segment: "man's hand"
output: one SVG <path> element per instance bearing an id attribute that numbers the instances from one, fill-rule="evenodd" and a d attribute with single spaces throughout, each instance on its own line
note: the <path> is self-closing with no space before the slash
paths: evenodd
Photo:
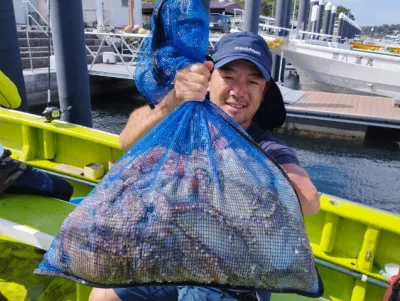
<path id="1" fill-rule="evenodd" d="M 204 101 L 208 88 L 208 84 L 213 64 L 210 60 L 204 63 L 198 63 L 180 70 L 176 72 L 174 89 L 164 97 L 164 99 L 152 110 L 147 106 L 142 107 L 132 112 L 126 125 L 120 136 L 120 147 L 124 150 L 128 149 L 151 129 L 181 104 L 187 101 Z"/>
<path id="2" fill-rule="evenodd" d="M 177 71 L 175 78 L 174 85 L 174 95 L 177 101 L 181 104 L 188 101 L 203 101 L 207 93 L 209 84 L 209 79 L 213 68 L 213 64 L 211 61 L 207 61 L 204 63 L 198 63 L 183 69 Z"/>

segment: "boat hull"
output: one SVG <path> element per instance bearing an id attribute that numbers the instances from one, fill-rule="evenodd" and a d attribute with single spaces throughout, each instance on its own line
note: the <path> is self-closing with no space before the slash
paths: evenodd
<path id="1" fill-rule="evenodd" d="M 400 83 L 398 79 L 400 78 L 400 56 L 387 56 L 383 54 L 371 54 L 363 52 L 352 51 L 302 43 L 293 43 L 286 44 L 283 48 L 283 56 L 293 65 L 300 76 L 300 81 L 302 77 L 330 86 L 335 92 L 334 87 L 339 87 L 354 91 L 389 97 L 400 98 Z"/>

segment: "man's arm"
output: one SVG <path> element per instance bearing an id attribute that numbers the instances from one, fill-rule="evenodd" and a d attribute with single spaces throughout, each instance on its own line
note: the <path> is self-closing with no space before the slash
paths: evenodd
<path id="1" fill-rule="evenodd" d="M 131 113 L 127 123 L 125 127 L 122 131 L 119 138 L 120 146 L 122 150 L 126 151 L 135 143 L 171 112 L 179 105 L 176 100 L 173 94 L 175 92 L 171 91 L 153 110 L 148 106 L 141 107 L 135 110 Z"/>
<path id="2" fill-rule="evenodd" d="M 199 63 L 178 71 L 176 74 L 174 84 L 174 88 L 153 110 L 147 106 L 139 108 L 132 112 L 125 127 L 121 133 L 119 138 L 120 146 L 125 152 L 128 149 L 142 137 L 152 128 L 162 120 L 170 113 L 181 104 L 187 101 L 203 101 L 207 92 L 210 73 L 213 67 L 213 63 L 208 61 L 203 64 Z"/>
<path id="3" fill-rule="evenodd" d="M 320 208 L 320 195 L 316 188 L 311 181 L 306 171 L 302 168 L 296 164 L 293 163 L 281 164 L 281 166 L 286 172 L 289 178 L 292 182 L 295 189 L 299 197 L 302 210 L 304 215 L 310 215 L 314 214 L 318 212 Z"/>

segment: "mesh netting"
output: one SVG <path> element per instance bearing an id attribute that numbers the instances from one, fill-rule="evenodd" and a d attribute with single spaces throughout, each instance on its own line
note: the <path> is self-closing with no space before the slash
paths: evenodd
<path id="1" fill-rule="evenodd" d="M 79 282 L 99 287 L 122 287 L 140 285 L 183 285 L 187 284 L 237 288 L 265 289 L 276 292 L 295 292 L 311 296 L 320 296 L 322 288 L 310 248 L 297 195 L 284 173 L 251 139 L 237 123 L 209 101 L 188 102 L 178 107 L 125 153 L 84 201 L 66 219 L 36 273 L 66 277 Z M 141 91 L 155 104 L 170 90 L 176 69 L 204 60 L 208 39 L 208 28 L 204 27 L 205 17 L 198 5 L 200 1 L 184 1 L 168 0 L 163 5 L 163 32 L 169 33 L 162 40 L 160 51 L 176 61 L 166 60 L 155 51 L 147 51 L 148 58 L 142 57 L 143 71 L 137 76 L 142 82 Z M 167 19 L 178 27 L 183 26 L 182 33 L 165 28 Z M 189 30 L 191 39 L 184 41 L 186 24 L 191 24 L 197 29 Z M 178 52 L 167 46 L 168 41 L 182 46 Z M 155 57 L 159 66 L 156 71 L 150 57 Z M 182 12 L 186 17 L 180 20 Z M 197 34 L 203 37 L 199 40 Z"/>
<path id="2" fill-rule="evenodd" d="M 153 104 L 157 104 L 173 87 L 173 83 L 176 71 L 195 63 L 204 61 L 208 48 L 208 19 L 201 0 L 161 0 L 155 5 L 152 21 L 152 31 L 147 39 L 138 56 L 135 73 L 138 90 Z"/>
<path id="3" fill-rule="evenodd" d="M 80 206 L 74 210 L 64 222 L 61 230 L 38 269 L 38 273 L 65 276 L 86 283 L 109 287 L 156 283 L 181 284 L 185 283 L 267 289 L 274 291 L 293 291 L 301 293 L 318 294 L 320 286 L 303 223 L 301 211 L 297 197 L 290 183 L 280 170 L 265 154 L 252 144 L 244 134 L 240 134 L 218 114 L 218 108 L 208 101 L 204 103 L 190 102 L 180 107 L 172 113 L 127 152 L 113 167 Z"/>

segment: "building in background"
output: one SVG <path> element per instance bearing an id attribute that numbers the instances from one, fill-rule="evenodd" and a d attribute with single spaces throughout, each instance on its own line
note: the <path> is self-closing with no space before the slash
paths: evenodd
<path id="1" fill-rule="evenodd" d="M 104 19 L 103 21 L 104 25 L 112 27 L 121 28 L 125 27 L 129 23 L 128 10 L 128 0 L 103 0 L 103 13 Z M 82 0 L 84 22 L 87 27 L 95 27 L 97 23 L 96 14 L 96 0 Z M 31 4 L 27 6 L 30 14 L 41 24 L 43 25 L 43 21 L 37 14 L 41 14 L 46 21 L 48 13 L 47 10 L 48 5 L 47 0 L 29 0 Z M 17 25 L 26 25 L 26 10 L 22 3 L 22 0 L 13 0 L 16 21 Z M 138 13 L 134 11 L 134 23 L 141 25 L 142 21 L 142 14 L 138 15 Z M 134 7 L 140 6 L 140 0 L 134 0 Z M 34 22 L 30 22 L 30 25 L 34 25 Z"/>
<path id="2" fill-rule="evenodd" d="M 121 28 L 125 27 L 129 23 L 128 10 L 128 0 L 103 0 L 103 21 L 104 25 L 112 27 Z M 134 24 L 138 24 L 145 28 L 150 29 L 150 22 L 155 3 L 141 3 L 140 0 L 132 0 L 134 1 Z M 87 27 L 96 27 L 97 22 L 96 15 L 96 2 L 99 0 L 82 0 L 84 22 Z M 240 5 L 234 2 L 212 2 L 210 5 L 210 13 L 232 16 L 234 15 L 234 9 L 243 9 Z M 48 13 L 47 10 L 48 5 L 47 0 L 29 0 L 32 5 L 28 5 L 29 12 L 39 23 L 43 24 L 43 20 L 37 15 L 40 14 L 46 21 Z M 26 16 L 25 9 L 22 4 L 22 0 L 13 0 L 17 25 L 22 25 L 26 24 Z M 141 6 L 142 6 L 142 10 L 140 14 L 135 8 Z M 29 25 L 34 25 L 31 21 Z"/>
<path id="3" fill-rule="evenodd" d="M 234 10 L 237 9 L 243 9 L 240 5 L 234 2 L 211 2 L 210 5 L 210 13 L 213 14 L 220 14 L 224 15 L 233 16 L 234 14 Z M 153 3 L 142 3 L 143 28 L 150 29 L 150 25 L 151 17 L 155 4 Z"/>

